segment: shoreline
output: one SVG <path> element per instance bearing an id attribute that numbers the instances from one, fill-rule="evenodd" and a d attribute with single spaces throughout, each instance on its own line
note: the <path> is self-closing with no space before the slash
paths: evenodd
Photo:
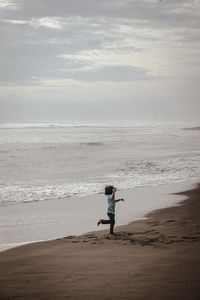
<path id="1" fill-rule="evenodd" d="M 10 249 L 22 246 L 26 244 L 57 239 L 70 235 L 78 235 L 93 231 L 99 231 L 103 229 L 109 228 L 109 226 L 96 226 L 98 219 L 106 217 L 107 203 L 104 195 L 99 194 L 85 197 L 69 199 L 61 199 L 58 201 L 47 201 L 27 203 L 16 205 L 2 207 L 0 211 L 1 226 L 0 243 L 0 252 Z M 116 205 L 116 226 L 126 225 L 137 220 L 144 219 L 146 214 L 157 209 L 175 205 L 181 197 L 173 194 L 175 193 L 192 188 L 196 182 L 196 179 L 189 182 L 178 182 L 148 187 L 140 187 L 132 189 L 118 191 L 115 197 L 124 198 L 125 202 Z"/>
<path id="2" fill-rule="evenodd" d="M 107 235 L 107 230 L 95 231 L 79 236 L 71 236 L 51 241 L 34 243 L 11 249 L 0 253 L 0 262 L 2 270 L 0 277 L 0 299 L 67 299 L 128 299 L 145 300 L 150 299 L 169 300 L 176 299 L 197 300 L 200 296 L 200 259 L 199 255 L 200 247 L 200 218 L 199 214 L 200 204 L 200 184 L 198 183 L 194 189 L 178 193 L 182 198 L 178 205 L 156 210 L 147 214 L 147 219 L 139 220 L 123 226 L 117 226 L 117 234 L 113 236 Z"/>

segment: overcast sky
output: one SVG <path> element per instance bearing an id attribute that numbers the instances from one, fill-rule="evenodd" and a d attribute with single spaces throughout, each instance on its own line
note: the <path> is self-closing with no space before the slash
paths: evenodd
<path id="1" fill-rule="evenodd" d="M 158 121 L 198 121 L 200 109 L 200 28 L 200 0 L 194 0 L 33 0 L 0 0 L 0 118 L 0 122 L 67 121 Z"/>

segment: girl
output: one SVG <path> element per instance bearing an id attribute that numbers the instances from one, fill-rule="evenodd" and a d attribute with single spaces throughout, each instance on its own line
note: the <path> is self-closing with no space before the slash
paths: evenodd
<path id="1" fill-rule="evenodd" d="M 112 186 L 106 186 L 105 189 L 105 194 L 107 197 L 108 205 L 107 214 L 109 218 L 109 220 L 105 220 L 101 219 L 98 221 L 97 226 L 99 226 L 101 224 L 110 224 L 110 234 L 114 234 L 113 229 L 114 229 L 115 221 L 115 203 L 120 201 L 124 201 L 124 199 L 121 199 L 115 200 L 115 196 L 116 188 Z"/>

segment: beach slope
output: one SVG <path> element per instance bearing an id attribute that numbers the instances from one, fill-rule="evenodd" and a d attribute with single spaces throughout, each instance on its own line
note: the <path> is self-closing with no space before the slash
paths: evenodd
<path id="1" fill-rule="evenodd" d="M 1 268 L 0 281 L 0 299 L 104 299 L 160 299 L 180 299 L 195 300 L 200 299 L 200 191 L 200 185 L 195 189 L 182 193 L 188 197 L 180 205 L 155 211 L 149 214 L 147 219 L 134 222 L 128 225 L 116 228 L 117 233 L 113 236 L 108 235 L 106 231 L 92 232 L 78 237 L 74 236 L 52 241 L 30 244 L 0 253 L 0 264 Z"/>

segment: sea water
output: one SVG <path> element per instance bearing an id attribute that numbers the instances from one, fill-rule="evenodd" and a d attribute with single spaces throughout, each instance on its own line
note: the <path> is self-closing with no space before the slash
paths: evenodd
<path id="1" fill-rule="evenodd" d="M 200 130 L 184 130 L 184 124 L 125 124 L 101 123 L 83 124 L 77 123 L 67 124 L 63 123 L 29 124 L 21 124 L 0 124 L 0 205 L 11 205 L 15 203 L 50 200 L 56 200 L 62 198 L 78 197 L 101 193 L 106 184 L 116 185 L 120 190 L 143 186 L 151 186 L 179 181 L 186 181 L 200 178 Z"/>
<path id="2" fill-rule="evenodd" d="M 125 202 L 116 203 L 117 225 L 125 224 L 133 220 L 143 217 L 145 213 L 153 209 L 164 207 L 176 203 L 167 194 L 189 188 L 185 183 L 200 179 L 200 130 L 187 130 L 183 128 L 194 125 L 182 124 L 124 124 L 102 123 L 82 124 L 78 123 L 68 124 L 61 123 L 41 124 L 36 124 L 0 124 L 0 250 L 35 241 L 53 239 L 73 234 L 79 234 L 97 229 L 96 223 L 99 218 L 106 217 L 106 201 L 103 195 L 105 185 L 112 184 L 118 188 L 117 196 L 125 198 Z M 178 182 L 178 186 L 169 187 L 165 188 L 165 184 Z M 132 187 L 134 191 L 134 198 L 132 195 L 132 191 Z M 94 194 L 103 194 L 99 196 Z"/>

